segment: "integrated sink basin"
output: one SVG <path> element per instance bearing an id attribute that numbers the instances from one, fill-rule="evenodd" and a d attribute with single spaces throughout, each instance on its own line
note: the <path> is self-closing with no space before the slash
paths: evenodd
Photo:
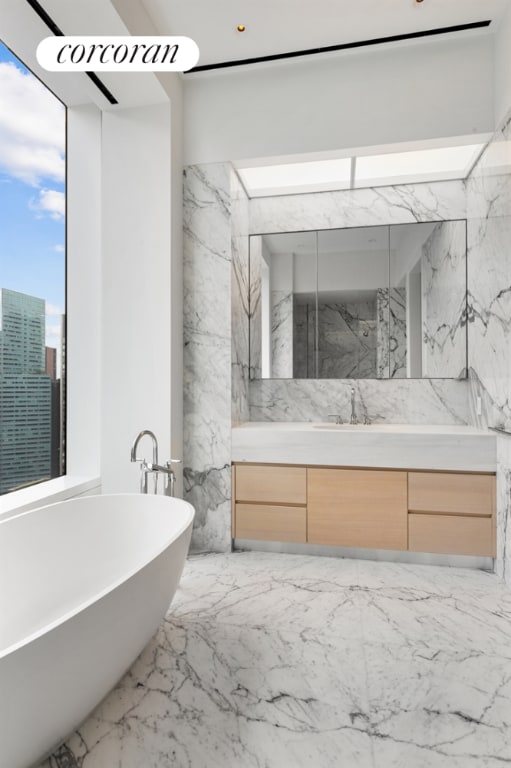
<path id="1" fill-rule="evenodd" d="M 232 429 L 232 461 L 260 462 L 264 463 L 372 467 L 410 469 L 427 469 L 496 472 L 496 437 L 494 433 L 466 426 L 391 424 L 378 423 L 365 425 L 301 422 L 246 422 Z"/>

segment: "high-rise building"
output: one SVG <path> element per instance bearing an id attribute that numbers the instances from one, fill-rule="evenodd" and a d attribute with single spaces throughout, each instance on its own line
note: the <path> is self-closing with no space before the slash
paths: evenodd
<path id="1" fill-rule="evenodd" d="M 67 420 L 66 387 L 67 354 L 66 349 L 67 330 L 66 315 L 61 315 L 61 344 L 60 367 L 61 371 L 60 380 L 60 474 L 65 474 L 66 470 L 66 446 L 67 442 L 66 437 Z"/>
<path id="2" fill-rule="evenodd" d="M 45 347 L 45 373 L 51 377 L 52 381 L 56 381 L 57 377 L 56 370 L 57 372 L 57 349 L 50 347 Z"/>
<path id="3" fill-rule="evenodd" d="M 45 304 L 44 300 L 6 289 L 0 289 L 0 494 L 51 477 L 52 395 L 51 377 L 46 374 L 45 343 Z"/>
<path id="4" fill-rule="evenodd" d="M 61 407 L 60 403 L 61 395 L 61 382 L 57 378 L 57 349 L 50 347 L 45 347 L 46 374 L 50 376 L 52 397 L 51 410 L 51 476 L 52 478 L 60 476 L 61 472 Z"/>

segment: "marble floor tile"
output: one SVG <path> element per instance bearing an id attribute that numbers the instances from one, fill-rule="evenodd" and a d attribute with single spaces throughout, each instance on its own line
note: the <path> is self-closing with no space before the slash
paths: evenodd
<path id="1" fill-rule="evenodd" d="M 360 643 L 342 645 L 342 654 L 335 638 L 310 640 L 297 634 L 272 629 L 182 620 L 170 617 L 113 694 L 102 704 L 68 744 L 80 765 L 100 768 L 121 765 L 125 768 L 159 768 L 163 766 L 241 766 L 254 767 L 298 765 L 308 754 L 309 765 L 327 765 L 330 755 L 341 754 L 354 765 L 372 768 L 371 738 L 368 732 L 368 709 L 365 664 Z"/>
<path id="2" fill-rule="evenodd" d="M 224 555 L 194 557 L 193 573 L 184 580 L 172 606 L 172 614 L 180 618 L 200 616 L 201 620 L 214 618 L 215 622 L 282 628 L 299 632 L 323 632 L 327 629 L 348 641 L 362 638 L 358 561 L 327 558 L 319 558 L 304 556 L 284 556 L 253 552 Z M 276 557 L 280 559 L 280 567 L 275 569 Z"/>
<path id="3" fill-rule="evenodd" d="M 511 663 L 509 658 L 499 658 L 480 652 L 465 652 L 457 648 L 436 650 L 413 646 L 385 645 L 371 643 L 364 645 L 367 667 L 371 730 L 374 739 L 376 768 L 394 766 L 465 766 L 471 768 L 511 764 Z"/>
<path id="4" fill-rule="evenodd" d="M 251 552 L 194 556 L 188 560 L 176 598 L 157 634 L 119 684 L 92 715 L 41 768 L 306 768 L 493 768 L 511 763 L 511 593 L 495 576 L 477 571 L 365 561 Z"/>
<path id="5" fill-rule="evenodd" d="M 485 606 L 480 596 L 473 600 L 466 592 L 458 596 L 454 591 L 451 595 L 437 594 L 416 587 L 408 588 L 403 586 L 366 591 L 361 598 L 362 631 L 364 638 L 372 638 L 382 643 L 404 644 L 412 643 L 425 648 L 457 648 L 468 652 L 475 650 L 511 657 L 511 621 L 508 614 Z"/>

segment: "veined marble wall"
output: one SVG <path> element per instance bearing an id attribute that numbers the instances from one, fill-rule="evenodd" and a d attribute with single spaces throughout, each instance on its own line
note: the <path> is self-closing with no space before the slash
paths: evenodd
<path id="1" fill-rule="evenodd" d="M 295 298 L 294 305 L 293 362 L 293 378 L 307 378 L 315 376 L 315 357 L 314 353 L 315 345 L 315 338 L 316 306 L 308 303 L 298 303 Z"/>
<path id="2" fill-rule="evenodd" d="M 366 416 L 373 421 L 458 424 L 469 423 L 468 381 L 430 380 L 272 380 L 248 381 L 248 293 L 248 233 L 279 231 L 435 220 L 465 217 L 465 188 L 461 182 L 452 182 L 261 199 L 248 201 L 229 163 L 187 167 L 185 181 L 185 288 L 185 394 L 184 398 L 185 432 L 184 467 L 185 496 L 197 510 L 192 546 L 194 550 L 225 550 L 230 548 L 231 481 L 230 474 L 230 439 L 232 423 L 251 420 L 326 420 L 327 414 L 338 411 L 348 416 L 351 384 L 356 387 L 359 418 Z"/>
<path id="3" fill-rule="evenodd" d="M 257 234 L 337 228 L 447 220 L 466 217 L 465 184 L 461 181 L 445 181 L 426 184 L 404 185 L 362 189 L 255 198 L 250 200 L 250 234 Z"/>
<path id="4" fill-rule="evenodd" d="M 326 414 L 340 410 L 348 414 L 350 388 L 353 383 L 356 387 L 363 417 L 366 410 L 373 421 L 460 424 L 469 423 L 468 381 L 404 379 L 399 381 L 349 380 L 340 381 L 332 379 L 327 381 L 302 381 L 254 380 L 249 383 L 250 420 L 325 420 Z M 249 203 L 249 225 L 251 235 L 269 232 L 304 231 L 321 229 L 459 219 L 466 218 L 466 189 L 463 181 L 447 181 L 424 184 L 282 196 L 252 199 Z"/>
<path id="5" fill-rule="evenodd" d="M 363 420 L 366 416 L 373 422 L 428 424 L 468 424 L 469 414 L 466 381 L 416 379 L 378 380 L 374 379 L 316 380 L 262 380 L 250 381 L 250 421 L 328 421 L 328 414 L 340 413 L 345 421 L 349 419 L 351 411 L 350 400 L 351 387 L 355 387 L 358 419 Z"/>
<path id="6" fill-rule="evenodd" d="M 467 357 L 466 328 L 467 312 L 465 284 L 466 266 L 466 226 L 464 221 L 451 221 L 437 226 L 423 246 L 421 261 L 422 287 L 423 361 L 423 374 L 432 377 L 465 377 L 467 373 Z"/>
<path id="7" fill-rule="evenodd" d="M 248 308 L 250 349 L 249 354 L 249 373 L 251 378 L 260 378 L 262 371 L 262 285 L 263 261 L 263 239 L 260 237 L 246 238 L 249 254 L 249 286 L 248 290 L 249 304 Z M 243 304 L 243 297 L 239 296 L 238 306 Z"/>
<path id="8" fill-rule="evenodd" d="M 231 300 L 232 368 L 232 423 L 237 424 L 249 419 L 248 389 L 249 383 L 249 325 L 247 321 L 249 309 L 249 240 L 247 236 L 248 228 L 248 198 L 236 174 L 231 170 L 230 174 L 232 202 L 231 213 L 231 288 L 232 296 Z"/>
<path id="9" fill-rule="evenodd" d="M 192 542 L 192 550 L 224 551 L 230 549 L 231 533 L 231 422 L 246 419 L 248 412 L 248 327 L 246 322 L 248 289 L 247 199 L 229 163 L 187 167 L 185 172 L 184 197 L 184 497 L 194 505 L 196 512 Z M 231 310 L 231 283 L 234 300 Z"/>
<path id="10" fill-rule="evenodd" d="M 294 378 L 355 378 L 376 377 L 376 291 L 373 303 L 365 298 L 359 301 L 319 303 L 317 314 L 315 302 L 295 306 L 294 331 L 293 343 L 295 353 Z M 315 332 L 316 320 L 318 324 L 318 339 L 317 362 L 315 358 Z"/>
<path id="11" fill-rule="evenodd" d="M 377 289 L 377 378 L 406 378 L 407 372 L 407 338 L 406 315 L 406 288 L 398 288 L 394 287 L 390 289 L 386 288 Z"/>
<path id="12" fill-rule="evenodd" d="M 271 377 L 276 378 L 293 378 L 293 292 L 288 290 L 271 290 Z"/>
<path id="13" fill-rule="evenodd" d="M 493 139 L 475 167 L 467 183 L 469 294 L 468 318 L 469 322 L 469 374 L 471 386 L 472 419 L 481 427 L 500 425 L 511 431 L 511 166 L 511 114 Z M 498 458 L 497 489 L 497 572 L 511 584 L 511 437 L 499 436 L 497 448 Z M 481 397 L 482 413 L 477 414 L 477 397 Z"/>
<path id="14" fill-rule="evenodd" d="M 318 378 L 376 378 L 376 290 L 373 300 L 362 298 L 340 303 L 319 303 L 318 308 Z"/>

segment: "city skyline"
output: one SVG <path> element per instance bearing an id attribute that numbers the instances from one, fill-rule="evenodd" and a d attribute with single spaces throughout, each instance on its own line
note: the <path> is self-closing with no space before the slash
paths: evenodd
<path id="1" fill-rule="evenodd" d="M 45 338 L 46 345 L 61 350 L 61 316 L 65 314 L 65 107 L 0 41 L 0 287 L 44 299 L 46 307 Z"/>
<path id="2" fill-rule="evenodd" d="M 22 293 L 1 288 L 0 293 L 0 494 L 57 476 L 62 473 L 61 382 L 48 373 L 48 356 L 45 341 L 45 300 Z"/>

